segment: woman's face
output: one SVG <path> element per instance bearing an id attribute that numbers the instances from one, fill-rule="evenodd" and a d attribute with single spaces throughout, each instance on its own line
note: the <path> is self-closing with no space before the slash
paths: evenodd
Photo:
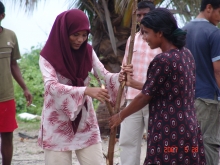
<path id="1" fill-rule="evenodd" d="M 85 29 L 84 31 L 80 31 L 73 34 L 69 36 L 69 40 L 71 48 L 76 50 L 79 49 L 82 44 L 86 41 L 88 33 Z"/>
<path id="2" fill-rule="evenodd" d="M 156 33 L 151 29 L 144 26 L 142 26 L 143 40 L 145 40 L 147 42 L 151 49 L 154 49 L 160 47 L 161 40 L 161 36 L 159 32 Z"/>

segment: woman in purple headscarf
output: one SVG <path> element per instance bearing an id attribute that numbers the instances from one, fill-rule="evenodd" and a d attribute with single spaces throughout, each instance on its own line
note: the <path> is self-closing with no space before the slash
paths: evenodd
<path id="1" fill-rule="evenodd" d="M 46 44 L 40 54 L 41 54 L 39 62 L 44 81 L 44 102 L 42 114 L 42 119 L 38 142 L 45 152 L 45 161 L 46 165 L 72 165 L 72 152 L 74 150 L 81 165 L 99 165 L 104 164 L 101 143 L 100 133 L 94 109 L 92 103 L 92 98 L 95 98 L 101 101 L 110 101 L 114 103 L 118 87 L 116 87 L 118 78 L 118 74 L 112 74 L 107 71 L 99 60 L 91 46 L 87 43 L 89 31 L 89 21 L 86 15 L 81 10 L 73 9 L 64 12 L 57 16 Z M 87 87 L 89 83 L 88 72 L 93 72 L 96 77 L 99 74 L 104 77 L 106 89 Z"/>

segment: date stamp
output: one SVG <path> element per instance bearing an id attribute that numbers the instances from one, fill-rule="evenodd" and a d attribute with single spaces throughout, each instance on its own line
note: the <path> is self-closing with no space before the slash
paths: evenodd
<path id="1" fill-rule="evenodd" d="M 177 153 L 178 151 L 178 147 L 172 146 L 174 147 L 164 147 L 164 153 Z"/>
<path id="2" fill-rule="evenodd" d="M 174 146 L 170 147 L 164 147 L 164 153 L 177 153 L 178 151 L 178 147 Z M 189 152 L 196 153 L 198 152 L 198 147 L 192 147 L 190 148 L 189 146 L 185 146 L 184 148 L 184 152 L 187 153 Z"/>
<path id="3" fill-rule="evenodd" d="M 184 147 L 184 149 L 185 153 L 192 152 L 193 153 L 197 153 L 198 151 L 198 147 L 192 147 L 190 150 L 189 146 L 188 146 Z"/>

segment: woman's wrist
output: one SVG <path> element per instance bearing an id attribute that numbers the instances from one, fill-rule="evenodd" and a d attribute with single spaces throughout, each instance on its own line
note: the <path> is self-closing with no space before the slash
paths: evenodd
<path id="1" fill-rule="evenodd" d="M 130 78 L 129 85 L 130 87 L 134 88 L 135 84 L 135 82 L 133 78 L 131 80 Z"/>
<path id="2" fill-rule="evenodd" d="M 122 111 L 123 110 L 119 111 L 118 116 L 121 122 L 125 119 L 122 119 L 121 114 Z"/>
<path id="3" fill-rule="evenodd" d="M 132 78 L 129 82 L 129 86 L 133 88 L 136 88 L 137 84 L 137 83 L 138 82 L 133 79 Z"/>
<path id="4" fill-rule="evenodd" d="M 89 87 L 86 87 L 84 93 L 84 95 L 88 95 L 88 93 Z"/>
<path id="5" fill-rule="evenodd" d="M 122 110 L 118 113 L 120 121 L 122 122 L 124 119 L 123 114 L 122 116 L 122 111 L 124 110 Z"/>
<path id="6" fill-rule="evenodd" d="M 133 79 L 131 82 L 131 85 L 129 85 L 133 88 L 140 90 L 142 90 L 144 84 L 140 82 Z"/>

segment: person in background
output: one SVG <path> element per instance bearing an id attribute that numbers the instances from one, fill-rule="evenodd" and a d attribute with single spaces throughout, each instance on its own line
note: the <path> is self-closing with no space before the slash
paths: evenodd
<path id="1" fill-rule="evenodd" d="M 190 51 L 184 47 L 186 32 L 178 28 L 176 20 L 170 11 L 164 8 L 158 8 L 149 12 L 141 21 L 144 40 L 148 43 L 151 49 L 161 48 L 162 52 L 155 57 L 150 63 L 147 74 L 147 79 L 141 91 L 128 106 L 117 114 L 111 117 L 109 121 L 111 128 L 114 128 L 130 115 L 136 112 L 148 104 L 149 104 L 149 122 L 148 126 L 147 153 L 144 165 L 148 165 L 152 164 L 159 165 L 168 165 L 172 164 L 177 165 L 205 165 L 206 163 L 202 136 L 200 128 L 196 117 L 194 104 L 195 92 L 195 61 Z M 142 87 L 135 82 L 130 72 L 132 65 L 125 65 L 123 71 L 127 73 L 127 82 L 133 86 L 139 86 L 138 88 Z"/>
<path id="2" fill-rule="evenodd" d="M 126 118 L 121 124 L 119 141 L 120 151 L 120 157 L 121 165 L 140 165 L 141 145 L 144 131 L 145 129 L 147 134 L 149 111 L 148 105 L 137 112 Z M 160 48 L 152 50 L 149 46 L 147 42 L 143 39 L 143 35 L 140 29 L 135 35 L 134 50 L 132 60 L 134 74 L 133 77 L 136 81 L 139 81 L 143 88 L 144 83 L 146 79 L 147 70 L 150 63 L 155 56 L 161 52 Z M 153 2 L 147 1 L 142 1 L 138 3 L 138 8 L 136 12 L 138 25 L 144 16 L 150 11 L 155 9 Z M 129 84 L 125 84 L 127 85 L 127 92 L 126 97 L 127 103 L 127 107 L 135 97 L 137 95 L 140 93 L 140 89 L 137 89 L 134 85 L 132 88 Z M 125 53 L 123 61 L 123 65 L 127 64 L 127 60 L 129 49 L 130 37 L 127 42 Z M 120 77 L 124 75 L 123 68 L 120 73 Z"/>
<path id="3" fill-rule="evenodd" d="M 102 102 L 106 101 L 114 104 L 119 86 L 118 77 L 119 73 L 113 74 L 108 72 L 98 58 L 95 52 L 90 44 L 88 44 L 88 36 L 90 31 L 89 21 L 86 15 L 83 11 L 77 9 L 73 9 L 61 13 L 57 17 L 53 25 L 48 39 L 40 54 L 39 63 L 44 82 L 44 102 L 42 114 L 41 129 L 40 127 L 38 143 L 44 149 L 45 155 L 45 165 L 72 165 L 72 150 L 76 153 L 80 165 L 105 165 L 102 150 L 100 132 L 95 112 L 92 101 L 92 98 L 98 99 Z M 89 87 L 89 81 L 88 72 L 92 72 L 98 79 L 102 78 L 105 83 L 106 90 L 98 87 Z"/>
<path id="4" fill-rule="evenodd" d="M 0 72 L 1 70 L 0 77 L 0 125 L 1 143 L 2 165 L 10 165 L 12 160 L 13 152 L 13 131 L 18 127 L 15 116 L 16 116 L 16 107 L 14 97 L 14 93 L 12 75 L 23 90 L 25 96 L 27 101 L 28 107 L 32 102 L 32 96 L 29 91 L 22 77 L 19 66 L 18 67 L 17 61 L 20 57 L 18 42 L 16 36 L 14 32 L 1 26 L 0 27 Z M 5 17 L 5 7 L 0 0 L 0 26 L 2 21 Z"/>
<path id="5" fill-rule="evenodd" d="M 198 16 L 183 27 L 183 30 L 187 30 L 186 43 L 186 47 L 190 50 L 194 57 L 196 66 L 196 87 L 195 92 L 196 102 L 195 100 L 196 113 L 198 120 L 201 126 L 206 154 L 207 165 L 219 165 L 220 130 L 220 30 L 216 27 L 220 20 L 220 0 L 202 0 L 201 3 L 200 12 Z"/>

